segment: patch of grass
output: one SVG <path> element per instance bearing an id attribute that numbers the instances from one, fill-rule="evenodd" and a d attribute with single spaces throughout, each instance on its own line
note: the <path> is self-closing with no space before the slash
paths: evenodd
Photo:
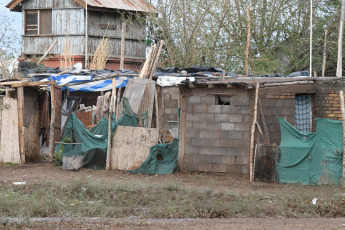
<path id="1" fill-rule="evenodd" d="M 315 187 L 315 189 L 301 186 L 287 186 L 283 192 L 270 194 L 256 194 L 254 191 L 248 195 L 237 195 L 225 191 L 216 192 L 210 187 L 201 191 L 193 190 L 185 188 L 173 181 L 160 185 L 145 184 L 141 181 L 133 182 L 118 182 L 108 183 L 104 181 L 93 181 L 87 178 L 83 178 L 68 183 L 56 184 L 52 182 L 41 182 L 24 186 L 15 186 L 11 184 L 0 184 L 0 212 L 3 217 L 18 217 L 22 218 L 33 217 L 98 217 L 121 218 L 132 216 L 140 218 L 222 218 L 245 217 L 291 217 L 295 218 L 310 217 L 343 217 L 345 213 L 345 199 L 342 194 L 337 195 L 341 189 L 333 186 Z M 313 205 L 311 200 L 316 197 L 321 201 L 317 205 Z M 7 221 L 0 220 L 0 224 Z"/>

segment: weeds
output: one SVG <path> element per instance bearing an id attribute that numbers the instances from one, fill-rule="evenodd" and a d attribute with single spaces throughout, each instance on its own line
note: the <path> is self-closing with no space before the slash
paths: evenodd
<path id="1" fill-rule="evenodd" d="M 222 218 L 245 217 L 291 217 L 295 218 L 322 217 L 342 217 L 345 213 L 345 201 L 342 195 L 336 195 L 340 188 L 330 186 L 320 187 L 315 190 L 304 190 L 297 187 L 286 187 L 286 191 L 269 195 L 265 194 L 236 195 L 225 191 L 221 192 L 215 192 L 211 188 L 201 191 L 187 189 L 182 187 L 175 182 L 167 182 L 162 185 L 154 186 L 140 182 L 130 183 L 108 183 L 104 181 L 92 181 L 86 178 L 82 178 L 68 183 L 57 184 L 44 182 L 22 186 L 15 186 L 11 184 L 3 184 L 0 188 L 0 212 L 3 217 L 0 221 L 1 225 L 8 225 L 7 217 L 17 217 L 21 218 L 38 217 L 98 217 L 121 218 L 132 216 L 140 218 Z M 321 202 L 314 206 L 311 201 L 316 196 Z"/>

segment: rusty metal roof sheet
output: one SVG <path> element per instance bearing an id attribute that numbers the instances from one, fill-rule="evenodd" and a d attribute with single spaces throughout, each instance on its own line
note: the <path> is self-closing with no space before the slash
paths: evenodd
<path id="1" fill-rule="evenodd" d="M 88 6 L 98 8 L 116 9 L 130 11 L 142 12 L 153 13 L 157 13 L 157 10 L 149 3 L 145 0 L 87 0 L 88 2 Z M 12 0 L 5 6 L 11 9 L 9 10 L 14 10 L 14 8 L 19 6 L 21 9 L 21 4 L 23 0 Z M 77 3 L 81 5 L 85 8 L 86 0 L 76 0 Z"/>

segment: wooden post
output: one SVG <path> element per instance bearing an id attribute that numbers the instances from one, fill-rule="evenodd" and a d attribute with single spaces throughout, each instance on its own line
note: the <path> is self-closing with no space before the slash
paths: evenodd
<path id="1" fill-rule="evenodd" d="M 10 97 L 10 88 L 8 87 L 6 87 L 6 92 L 5 97 Z"/>
<path id="2" fill-rule="evenodd" d="M 256 86 L 255 98 L 254 105 L 254 112 L 253 121 L 251 129 L 250 144 L 250 150 L 249 154 L 250 164 L 250 181 L 254 181 L 254 169 L 253 165 L 254 161 L 254 147 L 255 129 L 257 121 L 257 113 L 258 101 L 259 87 L 259 83 L 257 83 Z"/>
<path id="3" fill-rule="evenodd" d="M 156 86 L 155 95 L 155 105 L 156 121 L 156 128 L 158 129 L 158 133 L 160 130 L 160 119 L 158 105 L 158 97 L 157 88 Z"/>
<path id="4" fill-rule="evenodd" d="M 250 7 L 248 4 L 247 9 L 247 22 L 248 26 L 247 37 L 247 44 L 245 54 L 245 76 L 248 76 L 249 72 L 248 69 L 249 63 L 248 65 L 249 61 L 249 55 L 250 45 L 251 35 L 251 31 L 250 14 Z"/>
<path id="5" fill-rule="evenodd" d="M 342 0 L 341 14 L 340 25 L 339 31 L 338 44 L 338 52 L 337 69 L 336 76 L 338 77 L 342 77 L 342 58 L 343 40 L 343 32 L 344 28 L 345 12 L 345 0 Z"/>
<path id="6" fill-rule="evenodd" d="M 115 102 L 116 96 L 116 77 L 112 78 L 112 93 L 110 105 L 109 109 L 108 122 L 108 142 L 107 151 L 106 168 L 107 170 L 111 169 L 111 152 L 112 144 L 111 146 L 112 128 L 112 116 L 115 106 L 116 106 L 114 100 Z"/>
<path id="7" fill-rule="evenodd" d="M 345 154 L 344 156 L 345 152 L 345 110 L 344 93 L 342 89 L 340 92 L 341 109 L 342 115 L 343 134 L 343 140 L 344 144 L 343 151 L 343 178 L 345 178 Z"/>
<path id="8" fill-rule="evenodd" d="M 50 162 L 53 162 L 54 158 L 54 151 L 55 133 L 55 126 L 54 128 L 55 120 L 55 95 L 54 97 L 55 92 L 54 91 L 55 87 L 54 85 L 50 85 L 51 101 L 51 114 L 50 131 L 49 144 L 49 148 L 50 152 L 49 157 Z"/>
<path id="9" fill-rule="evenodd" d="M 322 73 L 322 77 L 325 77 L 326 62 L 327 48 L 327 37 L 328 31 L 326 28 L 325 32 L 324 43 L 323 58 Z"/>
<path id="10" fill-rule="evenodd" d="M 120 66 L 120 70 L 123 70 L 124 68 L 125 51 L 125 42 L 126 26 L 126 22 L 122 22 L 122 26 L 121 43 L 121 53 Z"/>
<path id="11" fill-rule="evenodd" d="M 121 97 L 122 88 L 119 88 L 117 98 L 116 114 L 116 120 L 117 120 L 119 119 L 120 111 L 119 111 L 121 107 L 120 97 Z"/>
<path id="12" fill-rule="evenodd" d="M 226 75 L 226 71 L 224 69 L 221 77 L 221 80 L 224 80 Z"/>
<path id="13" fill-rule="evenodd" d="M 19 144 L 20 156 L 21 164 L 24 164 L 25 162 L 24 142 L 24 88 L 22 85 L 20 88 L 19 86 L 17 90 L 18 100 L 18 128 L 19 140 Z"/>
<path id="14" fill-rule="evenodd" d="M 37 65 L 39 65 L 49 53 L 51 51 L 58 41 L 56 39 L 46 52 L 37 63 Z"/>
<path id="15" fill-rule="evenodd" d="M 149 79 L 153 79 L 152 78 L 155 73 L 159 60 L 163 46 L 164 42 L 164 40 L 161 40 L 159 46 L 159 47 L 157 51 L 156 56 L 153 58 L 155 58 L 152 68 L 150 70 L 150 74 Z"/>

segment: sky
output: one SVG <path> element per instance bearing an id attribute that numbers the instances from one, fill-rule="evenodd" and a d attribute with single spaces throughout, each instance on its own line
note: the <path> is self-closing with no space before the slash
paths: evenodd
<path id="1" fill-rule="evenodd" d="M 8 8 L 4 7 L 11 1 L 9 0 L 0 0 L 0 14 L 0 20 L 3 20 L 3 16 L 2 18 L 1 15 L 6 16 L 10 19 L 11 23 L 11 28 L 16 31 L 18 31 L 17 35 L 18 34 L 21 35 L 22 21 L 22 14 L 17 12 L 11 12 Z M 18 39 L 18 41 L 16 41 L 10 44 L 11 47 L 17 50 L 18 55 L 20 51 L 20 40 L 22 39 Z"/>

